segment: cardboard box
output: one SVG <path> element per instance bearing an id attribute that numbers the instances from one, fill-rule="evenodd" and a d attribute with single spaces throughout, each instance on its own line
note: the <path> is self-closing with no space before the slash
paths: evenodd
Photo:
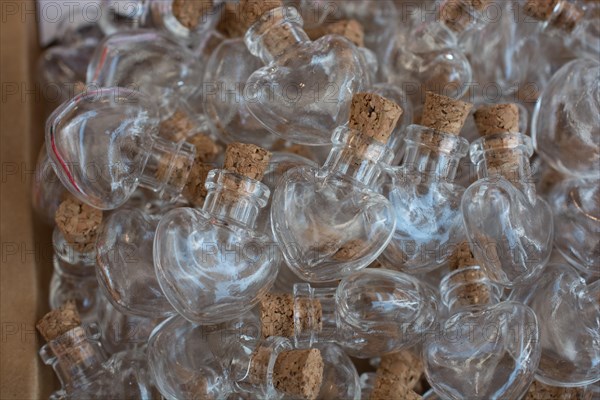
<path id="1" fill-rule="evenodd" d="M 0 320 L 1 326 L 0 399 L 36 399 L 47 398 L 54 389 L 56 384 L 52 369 L 42 364 L 37 353 L 43 342 L 35 330 L 35 323 L 48 309 L 48 287 L 52 270 L 51 229 L 40 222 L 34 215 L 31 208 L 31 186 L 36 159 L 43 140 L 44 109 L 42 88 L 35 83 L 36 61 L 40 51 L 37 39 L 35 5 L 34 1 L 1 1 L 0 6 L 1 27 L 0 34 L 0 72 L 1 84 L 0 139 L 1 168 L 0 199 L 0 238 L 1 250 L 0 281 Z"/>

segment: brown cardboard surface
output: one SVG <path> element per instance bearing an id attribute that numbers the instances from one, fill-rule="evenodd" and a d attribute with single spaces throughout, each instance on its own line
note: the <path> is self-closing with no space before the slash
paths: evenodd
<path id="1" fill-rule="evenodd" d="M 32 214 L 30 203 L 30 191 L 36 157 L 43 139 L 42 89 L 33 80 L 38 49 L 36 32 L 35 7 L 34 1 L 1 1 L 0 60 L 1 100 L 0 123 L 0 222 L 1 263 L 0 268 L 0 317 L 1 327 L 0 350 L 0 399 L 32 399 L 47 398 L 55 385 L 52 369 L 41 364 L 37 352 L 43 341 L 35 331 L 35 322 L 47 311 L 48 285 L 51 272 L 51 230 L 36 220 Z"/>

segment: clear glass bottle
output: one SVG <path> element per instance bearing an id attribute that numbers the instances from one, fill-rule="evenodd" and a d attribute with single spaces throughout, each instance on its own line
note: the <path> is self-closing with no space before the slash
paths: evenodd
<path id="1" fill-rule="evenodd" d="M 600 380 L 600 350 L 597 344 L 600 340 L 600 280 L 588 285 L 572 267 L 566 264 L 551 264 L 546 267 L 543 275 L 530 285 L 518 288 L 511 293 L 510 298 L 527 305 L 533 309 L 538 317 L 540 326 L 541 359 L 535 378 L 546 385 L 564 387 L 588 385 Z"/>
<path id="2" fill-rule="evenodd" d="M 289 340 L 275 337 L 263 340 L 258 337 L 251 314 L 248 318 L 217 325 L 195 325 L 179 316 L 170 318 L 156 328 L 150 339 L 148 347 L 149 362 L 159 389 L 163 395 L 169 399 L 182 398 L 225 398 L 234 393 L 245 394 L 251 398 L 278 399 L 286 395 L 292 398 L 316 399 L 322 385 L 324 365 L 323 354 L 318 349 L 302 350 L 294 350 Z M 339 376 L 328 376 L 332 384 L 339 384 L 332 380 Z"/>
<path id="3" fill-rule="evenodd" d="M 294 294 L 270 294 L 261 301 L 261 326 L 263 336 L 285 336 L 293 339 L 297 347 L 303 348 L 310 347 L 319 342 L 334 342 L 341 346 L 351 356 L 362 358 L 374 357 L 410 347 L 423 339 L 422 335 L 431 328 L 436 319 L 437 301 L 435 294 L 414 277 L 400 272 L 381 269 L 366 269 L 345 277 L 337 287 L 321 288 L 313 288 L 307 283 L 294 284 Z"/>
<path id="4" fill-rule="evenodd" d="M 600 124 L 600 83 L 597 78 L 600 73 L 600 64 L 597 60 L 583 59 L 578 59 L 567 64 L 558 71 L 554 75 L 540 95 L 532 117 L 532 129 L 531 134 L 536 151 L 549 165 L 563 174 L 572 175 L 584 178 L 598 178 L 600 167 L 600 132 L 597 128 Z"/>
<path id="5" fill-rule="evenodd" d="M 52 167 L 64 186 L 78 199 L 96 208 L 103 209 L 114 209 L 124 204 L 138 186 L 150 189 L 169 199 L 175 200 L 183 194 L 191 197 L 199 177 L 195 165 L 195 149 L 192 144 L 184 141 L 176 143 L 158 137 L 159 118 L 154 102 L 144 94 L 126 88 L 104 88 L 84 92 L 55 110 L 46 122 L 46 148 Z"/>
<path id="6" fill-rule="evenodd" d="M 51 395 L 50 399 L 78 399 L 91 397 L 101 399 L 127 398 L 132 399 L 156 399 L 161 398 L 152 384 L 147 368 L 145 357 L 137 353 L 117 354 L 108 360 L 98 341 L 100 333 L 92 326 L 84 329 L 78 316 L 74 303 L 68 303 L 62 307 L 47 314 L 36 326 L 47 342 L 40 350 L 39 354 L 45 364 L 52 366 L 61 384 L 61 389 Z"/>
<path id="7" fill-rule="evenodd" d="M 149 318 L 161 318 L 176 313 L 162 291 L 154 269 L 153 248 L 156 228 L 160 219 L 160 215 L 150 215 L 138 209 L 120 209 L 112 213 L 107 219 L 98 235 L 96 271 L 99 284 L 107 298 L 117 310 L 122 313 Z"/>
<path id="8" fill-rule="evenodd" d="M 293 168 L 287 172 L 273 194 L 271 213 L 273 234 L 289 267 L 303 279 L 312 282 L 324 282 L 337 280 L 348 274 L 366 267 L 375 260 L 390 240 L 395 224 L 392 206 L 387 199 L 375 191 L 379 176 L 392 156 L 385 144 L 401 113 L 401 109 L 394 103 L 375 94 L 359 93 L 354 96 L 349 126 L 337 128 L 332 137 L 333 147 L 325 164 L 318 169 L 307 166 Z"/>
<path id="9" fill-rule="evenodd" d="M 271 132 L 293 142 L 310 145 L 329 143 L 332 131 L 347 121 L 350 102 L 353 94 L 370 86 L 369 73 L 365 69 L 364 57 L 361 51 L 347 39 L 338 35 L 328 35 L 312 42 L 302 27 L 303 21 L 296 9 L 292 7 L 280 7 L 265 13 L 246 33 L 245 42 L 251 53 L 262 60 L 265 66 L 254 72 L 248 79 L 246 89 L 246 105 L 251 114 Z"/>
<path id="10" fill-rule="evenodd" d="M 44 223 L 50 226 L 54 226 L 55 222 L 54 218 L 57 210 L 64 197 L 68 192 L 56 175 L 52 166 L 46 150 L 46 146 L 42 145 L 37 159 L 34 177 L 31 188 L 32 196 L 32 206 L 34 210 Z"/>
<path id="11" fill-rule="evenodd" d="M 260 211 L 266 204 L 270 193 L 268 188 L 260 182 L 271 154 L 258 146 L 233 143 L 226 150 L 224 169 L 210 171 L 206 180 L 207 196 L 202 209 L 180 208 L 170 211 L 159 222 L 154 241 L 154 265 L 161 288 L 172 306 L 182 315 L 191 321 L 204 324 L 217 323 L 237 318 L 250 310 L 269 289 L 275 281 L 280 252 L 267 235 L 256 229 L 256 220 Z"/>
<path id="12" fill-rule="evenodd" d="M 149 6 L 152 0 L 133 0 L 129 1 L 117 0 L 101 0 L 100 7 L 101 14 L 98 23 L 106 35 L 111 35 L 120 32 L 147 27 L 150 23 Z"/>
<path id="13" fill-rule="evenodd" d="M 156 1 L 150 0 L 149 5 L 150 8 L 149 12 L 154 26 L 170 34 L 179 41 L 190 46 L 195 46 L 198 42 L 202 41 L 202 37 L 206 32 L 214 27 L 218 20 L 220 13 L 219 0 L 215 1 L 211 0 L 197 0 L 193 1 L 183 0 L 162 0 Z"/>
<path id="14" fill-rule="evenodd" d="M 460 202 L 464 189 L 453 182 L 461 158 L 467 154 L 468 142 L 458 135 L 472 105 L 428 92 L 424 109 L 423 125 L 412 125 L 407 128 L 405 143 L 406 148 L 402 166 L 395 169 L 393 177 L 393 184 L 387 195 L 394 208 L 396 216 L 396 228 L 389 244 L 378 259 L 385 267 L 411 273 L 421 273 L 433 270 L 445 264 L 452 253 L 453 247 L 464 235 Z M 448 127 L 443 131 L 436 128 L 442 120 L 456 118 L 456 126 Z"/>
<path id="15" fill-rule="evenodd" d="M 600 186 L 598 180 L 592 179 L 567 179 L 554 186 L 548 196 L 548 200 L 553 212 L 555 224 L 558 228 L 555 234 L 554 244 L 556 248 L 565 259 L 582 273 L 591 276 L 600 276 L 600 270 L 598 266 L 600 262 L 600 212 Z"/>
<path id="16" fill-rule="evenodd" d="M 98 45 L 88 66 L 86 81 L 89 87 L 100 88 L 121 87 L 136 90 L 145 94 L 159 106 L 161 119 L 166 119 L 179 108 L 184 101 L 197 91 L 202 81 L 202 68 L 198 66 L 198 61 L 189 50 L 162 32 L 153 30 L 134 30 L 115 34 L 107 37 Z"/>
<path id="17" fill-rule="evenodd" d="M 525 284 L 539 276 L 550 257 L 554 235 L 552 212 L 548 204 L 536 194 L 529 161 L 533 151 L 530 138 L 518 132 L 518 108 L 512 104 L 482 107 L 474 114 L 480 133 L 484 136 L 471 144 L 470 149 L 471 160 L 477 167 L 478 180 L 465 191 L 461 204 L 465 227 L 469 241 L 476 258 L 491 281 L 510 287 Z"/>
<path id="18" fill-rule="evenodd" d="M 471 255 L 467 243 L 462 243 L 463 249 L 468 255 L 465 265 L 447 275 L 440 284 L 440 291 L 442 300 L 449 311 L 449 318 L 443 322 L 438 331 L 428 336 L 424 344 L 423 355 L 427 379 L 438 395 L 448 399 L 492 399 L 521 398 L 533 380 L 540 359 L 539 330 L 536 315 L 532 309 L 515 301 L 500 301 L 501 288 L 490 281 Z"/>

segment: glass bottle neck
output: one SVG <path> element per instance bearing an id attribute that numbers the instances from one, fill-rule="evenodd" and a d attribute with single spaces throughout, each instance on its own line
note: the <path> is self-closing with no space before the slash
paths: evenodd
<path id="1" fill-rule="evenodd" d="M 100 335 L 93 333 L 91 338 L 84 328 L 80 326 L 67 332 L 44 345 L 40 351 L 40 355 L 45 364 L 52 366 L 63 387 L 67 392 L 84 386 L 94 381 L 103 370 L 103 363 L 107 359 L 99 344 L 94 340 Z"/>
<path id="2" fill-rule="evenodd" d="M 467 154 L 468 148 L 468 142 L 462 137 L 438 131 L 424 126 L 416 125 L 412 125 L 407 128 L 407 134 L 405 140 L 405 152 L 402 166 L 405 173 L 416 174 L 420 177 L 421 182 L 429 182 L 444 181 L 451 182 L 454 180 L 461 158 Z"/>
<path id="3" fill-rule="evenodd" d="M 203 208 L 204 211 L 221 220 L 239 225 L 249 229 L 254 228 L 258 216 L 261 209 L 265 207 L 270 194 L 268 187 L 260 182 L 234 173 L 226 170 L 213 170 L 209 172 L 206 183 L 207 193 Z"/>
<path id="4" fill-rule="evenodd" d="M 55 227 L 52 238 L 55 258 L 54 266 L 60 268 L 60 272 L 73 275 L 84 276 L 90 275 L 95 273 L 95 258 L 96 254 L 94 245 L 94 251 L 81 252 L 73 246 L 68 243 L 63 235 L 58 228 Z"/>
<path id="5" fill-rule="evenodd" d="M 501 291 L 499 286 L 492 283 L 482 269 L 478 266 L 472 266 L 459 269 L 450 273 L 443 278 L 440 284 L 440 292 L 442 300 L 451 315 L 461 311 L 476 310 L 490 306 L 499 302 Z"/>
<path id="6" fill-rule="evenodd" d="M 296 347 L 303 348 L 311 347 L 315 342 L 334 342 L 337 336 L 336 309 L 335 295 L 337 287 L 325 288 L 313 288 L 307 283 L 299 283 L 294 285 L 293 289 L 294 309 L 293 315 L 294 321 L 294 339 Z"/>
<path id="7" fill-rule="evenodd" d="M 303 21 L 297 10 L 293 7 L 278 7 L 264 14 L 247 32 L 244 39 L 250 53 L 259 58 L 267 65 L 276 60 L 290 47 L 303 42 L 310 42 L 310 39 L 302 27 Z"/>

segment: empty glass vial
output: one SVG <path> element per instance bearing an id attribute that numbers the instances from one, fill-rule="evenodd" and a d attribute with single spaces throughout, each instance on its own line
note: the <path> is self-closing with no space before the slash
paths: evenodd
<path id="1" fill-rule="evenodd" d="M 266 205 L 270 192 L 266 185 L 260 182 L 268 164 L 270 153 L 256 145 L 233 143 L 227 147 L 223 169 L 210 171 L 206 181 L 207 194 L 203 209 L 181 208 L 171 210 L 161 219 L 156 231 L 153 250 L 155 270 L 162 290 L 173 307 L 186 318 L 197 323 L 217 323 L 237 318 L 250 310 L 269 289 L 275 280 L 280 253 L 270 237 L 255 228 L 260 209 Z"/>
<path id="2" fill-rule="evenodd" d="M 314 288 L 305 282 L 294 285 L 294 294 L 267 294 L 261 302 L 261 329 L 264 337 L 279 336 L 292 338 L 297 346 L 302 348 L 309 347 L 318 342 L 336 342 L 351 356 L 363 358 L 374 357 L 406 348 L 418 343 L 436 320 L 437 301 L 434 293 L 414 277 L 400 272 L 381 269 L 366 269 L 348 276 L 342 280 L 337 288 Z"/>
<path id="3" fill-rule="evenodd" d="M 126 88 L 104 88 L 85 92 L 58 107 L 48 119 L 46 125 L 46 148 L 52 167 L 64 186 L 79 200 L 99 209 L 114 209 L 124 204 L 138 186 L 150 189 L 168 199 L 176 199 L 183 194 L 193 204 L 202 168 L 197 164 L 195 147 L 190 143 L 183 141 L 177 143 L 158 137 L 159 118 L 154 102 L 144 94 Z"/>
<path id="4" fill-rule="evenodd" d="M 167 399 L 196 398 L 225 398 L 232 393 L 242 393 L 251 398 L 271 399 L 290 398 L 316 399 L 322 386 L 324 365 L 323 354 L 317 349 L 294 350 L 290 340 L 273 337 L 262 341 L 252 326 L 252 316 L 248 318 L 219 325 L 196 325 L 180 317 L 172 317 L 156 328 L 148 343 L 148 359 L 159 389 Z"/>
<path id="5" fill-rule="evenodd" d="M 544 384 L 563 387 L 588 385 L 600 380 L 600 349 L 597 344 L 600 340 L 600 281 L 588 285 L 571 266 L 564 264 L 549 264 L 545 270 L 543 275 L 530 285 L 515 289 L 510 298 L 530 306 L 538 316 L 540 327 L 541 360 L 536 373 L 536 379 Z"/>
<path id="6" fill-rule="evenodd" d="M 536 151 L 548 164 L 562 173 L 581 177 L 598 178 L 600 167 L 600 132 L 597 128 L 600 124 L 600 82 L 597 78 L 600 73 L 600 64 L 597 60 L 585 59 L 578 59 L 567 64 L 557 71 L 541 93 L 532 116 L 532 137 Z"/>
<path id="7" fill-rule="evenodd" d="M 449 258 L 455 245 L 464 235 L 460 202 L 464 188 L 453 183 L 460 159 L 466 155 L 469 143 L 459 134 L 472 106 L 471 104 L 428 92 L 424 106 L 421 125 L 408 126 L 405 141 L 406 148 L 402 166 L 394 170 L 393 183 L 387 195 L 394 208 L 396 216 L 396 226 L 392 239 L 378 259 L 385 267 L 412 273 L 426 272 L 442 266 Z"/>
<path id="8" fill-rule="evenodd" d="M 156 229 L 161 215 L 150 215 L 139 209 L 120 209 L 112 213 L 104 223 L 98 236 L 96 269 L 98 282 L 107 298 L 117 310 L 121 313 L 150 318 L 160 318 L 176 313 L 162 291 L 155 272 L 153 254 L 153 247 Z"/>
<path id="9" fill-rule="evenodd" d="M 555 231 L 554 246 L 569 263 L 575 267 L 582 273 L 587 275 L 596 276 L 600 274 L 598 266 L 600 262 L 600 186 L 597 179 L 568 179 L 556 184 L 548 195 L 548 201 L 552 209 L 556 226 L 561 228 Z"/>
<path id="10" fill-rule="evenodd" d="M 245 42 L 251 53 L 262 60 L 265 66 L 257 70 L 248 78 L 246 90 L 246 107 L 269 131 L 293 142 L 312 145 L 329 143 L 334 129 L 348 121 L 349 107 L 353 94 L 365 89 L 369 86 L 369 73 L 366 69 L 363 53 L 350 40 L 338 35 L 328 35 L 312 42 L 302 27 L 303 21 L 296 9 L 292 7 L 280 7 L 263 14 L 260 18 L 246 33 Z"/>
<path id="11" fill-rule="evenodd" d="M 368 266 L 381 252 L 389 242 L 395 225 L 395 220 L 390 202 L 376 191 L 379 176 L 392 156 L 385 144 L 402 111 L 394 102 L 372 93 L 357 93 L 352 99 L 350 120 L 348 126 L 337 128 L 332 137 L 333 147 L 325 164 L 320 168 L 305 166 L 289 169 L 274 192 L 271 209 L 271 218 L 273 234 L 289 267 L 303 279 L 312 282 L 333 281 Z"/>
<path id="12" fill-rule="evenodd" d="M 533 151 L 530 138 L 518 132 L 518 107 L 513 104 L 500 104 L 480 108 L 474 115 L 480 134 L 484 136 L 470 145 L 471 160 L 477 167 L 478 180 L 465 191 L 461 205 L 465 227 L 472 249 L 479 264 L 492 281 L 508 287 L 525 284 L 539 276 L 550 257 L 554 235 L 552 213 L 548 204 L 536 194 L 529 159 Z"/>
<path id="13" fill-rule="evenodd" d="M 587 0 L 520 0 L 524 13 L 528 16 L 540 21 L 539 29 L 545 34 L 559 37 L 562 42 L 579 56 L 597 60 L 600 47 L 600 10 Z"/>
<path id="14" fill-rule="evenodd" d="M 198 67 L 198 62 L 191 52 L 167 35 L 155 30 L 137 30 L 117 33 L 106 38 L 98 45 L 87 69 L 86 83 L 91 87 L 98 88 L 122 87 L 145 93 L 152 101 L 157 103 L 160 108 L 161 118 L 166 119 L 179 108 L 182 103 L 195 92 L 202 81 L 202 68 Z"/>
<path id="15" fill-rule="evenodd" d="M 532 309 L 516 301 L 500 301 L 501 288 L 490 281 L 471 254 L 468 243 L 464 242 L 459 247 L 452 266 L 453 270 L 440 283 L 440 295 L 450 314 L 440 327 L 439 331 L 428 336 L 423 347 L 423 357 L 427 379 L 438 395 L 445 399 L 520 399 L 533 380 L 540 359 L 539 330 L 536 315 Z"/>
<path id="16" fill-rule="evenodd" d="M 98 286 L 94 272 L 96 253 L 96 238 L 102 222 L 102 212 L 78 201 L 69 195 L 59 206 L 55 214 L 56 225 L 52 238 L 54 250 L 54 255 L 53 259 L 54 269 L 50 286 L 50 308 L 56 309 L 69 300 L 74 300 L 83 320 L 89 322 L 96 320 L 97 316 L 97 290 Z"/>
<path id="17" fill-rule="evenodd" d="M 86 330 L 81 325 L 81 321 L 74 303 L 67 303 L 58 309 L 54 310 L 47 314 L 35 326 L 47 342 L 40 350 L 39 354 L 45 364 L 52 366 L 61 384 L 61 389 L 51 395 L 50 399 L 77 399 L 86 398 L 109 399 L 123 398 L 134 399 L 159 399 L 160 395 L 153 386 L 143 354 L 133 352 L 125 354 L 121 353 L 107 359 L 98 341 L 99 333 L 91 327 Z"/>

